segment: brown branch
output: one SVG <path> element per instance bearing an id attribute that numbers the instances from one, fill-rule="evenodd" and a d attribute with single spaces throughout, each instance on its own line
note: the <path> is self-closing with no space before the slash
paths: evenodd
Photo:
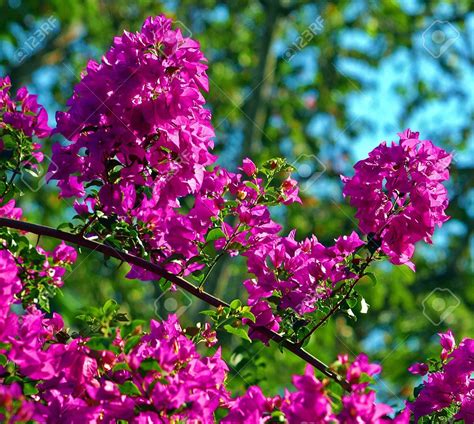
<path id="1" fill-rule="evenodd" d="M 157 275 L 178 286 L 189 293 L 209 304 L 215 307 L 229 307 L 227 303 L 211 294 L 201 290 L 196 286 L 183 278 L 168 272 L 163 268 L 144 259 L 130 254 L 119 251 L 112 247 L 86 239 L 79 235 L 69 233 L 49 227 L 12 219 L 0 217 L 0 227 L 5 227 L 36 234 L 42 236 L 51 237 L 83 247 L 140 267 Z M 335 381 L 348 391 L 350 391 L 350 386 L 348 382 L 342 378 L 321 361 L 303 349 L 298 345 L 286 339 L 279 334 L 264 327 L 252 326 L 254 329 L 291 352 L 320 371 L 321 373 Z"/>

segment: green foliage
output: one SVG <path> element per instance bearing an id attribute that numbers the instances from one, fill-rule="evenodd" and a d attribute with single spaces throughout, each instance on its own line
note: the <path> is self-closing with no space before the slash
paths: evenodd
<path id="1" fill-rule="evenodd" d="M 239 337 L 251 343 L 251 341 L 248 335 L 248 326 L 243 324 L 242 320 L 245 319 L 251 322 L 255 322 L 255 317 L 250 310 L 250 306 L 243 305 L 239 299 L 235 299 L 230 303 L 229 307 L 220 307 L 215 310 L 205 310 L 200 312 L 208 317 L 212 320 L 214 329 L 219 330 L 224 330 L 228 333 Z"/>
<path id="2" fill-rule="evenodd" d="M 4 227 L 0 227 L 0 239 L 4 240 L 8 243 L 10 252 L 20 254 L 31 264 L 27 270 L 18 263 L 20 271 L 19 275 L 24 283 L 23 291 L 18 295 L 22 297 L 23 305 L 25 307 L 30 304 L 38 304 L 45 312 L 50 312 L 50 301 L 59 293 L 59 289 L 55 283 L 53 267 L 48 269 L 45 266 L 45 256 L 39 253 L 35 244 L 32 244 L 28 238 L 16 232 L 12 232 Z M 62 266 L 67 269 L 71 268 L 69 264 L 63 264 Z M 47 258 L 46 262 L 50 264 L 53 262 L 51 258 Z"/>
<path id="3" fill-rule="evenodd" d="M 115 333 L 113 332 L 121 323 L 129 321 L 126 314 L 119 312 L 120 307 L 115 300 L 109 300 L 100 308 L 90 306 L 84 309 L 81 314 L 76 317 L 82 325 L 80 325 L 80 334 L 85 337 L 101 335 L 108 337 Z M 101 343 L 105 337 L 99 337 L 92 340 L 94 345 L 94 343 Z M 100 349 L 100 347 L 94 347 L 90 346 L 91 348 Z"/>
<path id="4" fill-rule="evenodd" d="M 392 127 L 402 128 L 414 122 L 437 101 L 447 107 L 458 99 L 465 107 L 467 86 L 460 63 L 467 52 L 457 48 L 468 34 L 465 23 L 472 14 L 470 2 L 421 2 L 421 7 L 408 9 L 405 2 L 386 0 L 378 2 L 299 2 L 238 0 L 234 2 L 181 0 L 173 3 L 150 0 L 87 1 L 87 5 L 73 0 L 34 1 L 23 0 L 20 7 L 5 5 L 0 16 L 1 62 L 2 74 L 12 74 L 14 86 L 33 84 L 52 111 L 64 104 L 91 54 L 99 60 L 113 36 L 125 29 L 135 31 L 146 16 L 164 12 L 184 24 L 200 42 L 211 63 L 209 100 L 217 133 L 217 151 L 237 167 L 241 158 L 248 155 L 258 163 L 269 162 L 258 171 L 276 184 L 290 168 L 273 171 L 271 157 L 287 156 L 291 165 L 301 155 L 314 155 L 325 166 L 314 185 L 302 193 L 304 208 L 292 208 L 278 219 L 287 228 L 297 228 L 298 238 L 314 232 L 323 243 L 330 243 L 336 234 L 347 233 L 356 227 L 350 207 L 341 201 L 337 175 L 343 171 L 360 135 L 379 137 L 377 99 L 387 94 L 373 91 L 374 81 L 366 76 L 381 73 L 384 65 L 405 50 L 411 59 L 410 69 L 396 69 L 407 78 L 391 94 L 401 112 L 393 117 Z M 357 286 L 359 297 L 350 298 L 344 308 L 360 319 L 354 321 L 349 314 L 340 313 L 319 329 L 306 347 L 330 363 L 338 351 L 355 352 L 364 350 L 384 364 L 384 378 L 396 395 L 409 389 L 414 381 L 407 381 L 405 368 L 435 348 L 432 334 L 449 326 L 460 336 L 472 334 L 474 294 L 469 284 L 473 279 L 472 245 L 474 224 L 469 194 L 474 188 L 472 159 L 453 166 L 453 199 L 448 213 L 462 230 L 442 233 L 442 247 L 429 256 L 417 255 L 417 275 L 403 267 L 377 266 Z M 30 288 L 31 301 L 36 299 L 44 310 L 56 310 L 65 316 L 70 326 L 100 338 L 120 325 L 123 337 L 132 338 L 140 322 L 125 323 L 98 306 L 113 298 L 120 304 L 122 313 L 145 320 L 155 317 L 154 301 L 161 293 L 157 284 L 125 280 L 127 269 L 110 260 L 104 265 L 102 255 L 82 252 L 64 288 L 66 296 L 53 298 L 55 291 L 47 282 Z M 58 222 L 72 220 L 65 210 L 71 206 L 66 199 L 58 200 L 53 189 L 35 193 L 18 184 L 24 193 L 21 203 L 29 220 L 56 226 Z M 196 273 L 194 282 L 229 300 L 242 296 L 241 281 L 247 277 L 241 262 L 230 263 L 220 260 L 209 275 Z M 432 60 L 421 45 L 421 35 L 442 9 L 444 18 L 460 29 L 460 41 L 438 60 Z M 262 384 L 267 393 L 274 393 L 289 385 L 290 374 L 302 371 L 303 364 L 293 356 L 276 348 L 263 349 L 258 357 L 275 365 Z M 100 235 L 106 244 L 126 249 L 140 248 L 138 233 L 125 223 L 96 216 L 89 230 Z M 16 169 L 17 157 L 31 154 L 25 140 L 12 137 L 4 127 L 0 135 L 6 147 L 0 154 L 9 171 L 0 170 L 0 198 L 14 195 L 9 182 Z M 465 108 L 459 114 L 461 124 L 455 128 L 422 122 L 432 128 L 430 136 L 461 153 L 472 138 L 472 117 Z M 463 302 L 437 327 L 423 315 L 423 301 L 438 287 L 448 288 Z M 42 47 L 30 53 L 21 63 L 14 55 L 37 24 L 53 15 L 59 22 Z M 319 14 L 324 20 L 324 28 L 290 61 L 286 61 L 276 45 L 287 47 Z M 238 307 L 210 317 L 219 323 L 225 346 L 227 331 L 247 334 L 241 318 L 253 319 Z M 282 325 L 298 339 L 305 336 L 307 317 L 288 316 Z M 223 356 L 234 357 L 235 348 L 258 349 L 262 346 L 229 334 L 230 346 Z M 367 108 L 373 110 L 373 122 L 352 112 L 356 96 L 373 97 L 370 108 L 358 103 L 356 110 Z M 15 248 L 25 250 L 34 262 L 36 240 L 18 235 Z M 203 259 L 211 266 L 214 259 L 213 242 L 222 234 L 213 229 L 209 234 Z M 181 320 L 197 321 L 203 304 L 195 301 Z M 355 33 L 369 40 L 370 50 L 345 41 Z M 352 73 L 339 66 L 344 59 L 361 66 Z M 81 232 L 88 223 L 76 220 L 66 229 Z M 320 319 L 329 312 L 330 305 L 323 306 L 311 319 Z M 76 309 L 92 304 L 96 309 L 87 311 L 77 320 Z M 253 370 L 255 360 L 249 359 L 238 371 Z M 281 5 L 276 19 L 270 19 L 269 8 Z M 30 79 L 34 75 L 49 75 L 47 85 L 40 84 L 45 78 Z M 423 67 L 427 59 L 435 70 L 426 73 Z M 241 377 L 233 379 L 232 385 L 247 385 Z M 362 317 L 363 299 L 371 308 Z M 274 191 L 265 199 L 270 204 L 278 192 Z M 322 132 L 313 131 L 314 126 L 322 126 Z M 118 173 L 111 163 L 110 174 Z M 234 140 L 243 139 L 241 148 Z M 0 238 L 7 237 L 0 228 Z M 374 334 L 378 334 L 374 350 Z"/>

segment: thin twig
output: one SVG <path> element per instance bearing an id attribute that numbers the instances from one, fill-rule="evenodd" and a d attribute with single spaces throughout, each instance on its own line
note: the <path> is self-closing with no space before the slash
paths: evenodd
<path id="1" fill-rule="evenodd" d="M 365 270 L 371 262 L 373 258 L 375 252 L 368 257 L 366 261 L 361 268 L 359 274 L 350 285 L 346 293 L 331 309 L 298 343 L 298 345 L 302 345 L 304 342 L 306 340 L 319 328 L 335 313 L 339 310 L 342 304 L 347 300 L 355 286 L 365 274 L 364 273 Z"/>

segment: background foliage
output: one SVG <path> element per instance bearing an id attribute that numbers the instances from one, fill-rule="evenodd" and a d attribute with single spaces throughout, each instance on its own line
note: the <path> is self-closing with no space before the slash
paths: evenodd
<path id="1" fill-rule="evenodd" d="M 247 154 L 257 163 L 280 154 L 295 162 L 302 183 L 304 207 L 292 206 L 288 212 L 274 211 L 280 222 L 288 228 L 297 228 L 300 239 L 313 231 L 323 243 L 358 226 L 348 205 L 342 198 L 338 174 L 348 172 L 354 162 L 368 153 L 381 140 L 395 138 L 395 132 L 410 127 L 456 154 L 452 170 L 450 222 L 435 235 L 435 246 L 419 249 L 416 275 L 406 267 L 379 266 L 375 271 L 379 283 L 366 282 L 359 287 L 371 308 L 364 318 L 353 322 L 340 314 L 314 336 L 308 350 L 330 363 L 341 350 L 353 354 L 363 350 L 384 366 L 383 379 L 377 382 L 390 403 L 398 403 L 401 395 L 408 395 L 416 382 L 405 370 L 411 363 L 437 351 L 435 333 L 450 327 L 458 337 L 473 335 L 472 319 L 474 268 L 474 176 L 472 119 L 473 115 L 473 42 L 474 14 L 469 1 L 354 1 L 322 2 L 279 0 L 192 1 L 58 0 L 9 0 L 3 5 L 0 20 L 0 72 L 11 75 L 15 86 L 27 85 L 48 108 L 54 123 L 54 111 L 64 106 L 89 57 L 99 59 L 117 33 L 138 30 L 146 16 L 164 13 L 173 18 L 184 33 L 198 39 L 209 61 L 210 92 L 207 96 L 217 134 L 215 147 L 222 163 L 234 170 Z M 65 283 L 65 296 L 53 305 L 74 327 L 78 308 L 88 305 L 98 306 L 110 298 L 117 299 L 123 311 L 138 319 L 165 315 L 171 304 L 156 284 L 125 280 L 126 269 L 91 252 L 83 252 Z M 259 382 L 268 394 L 280 392 L 290 383 L 290 375 L 302 371 L 304 365 L 290 354 L 258 344 L 246 345 L 222 335 L 233 377 L 230 384 L 237 389 Z M 21 180 L 24 196 L 21 203 L 29 220 L 55 226 L 71 217 L 70 204 L 56 198 L 54 186 L 38 195 L 38 186 Z M 241 282 L 246 277 L 241 262 L 223 261 L 212 273 L 210 290 L 228 300 L 243 294 Z M 180 290 L 173 296 L 185 324 L 204 318 L 198 313 L 206 307 Z M 44 39 L 38 41 L 38 29 L 43 28 Z M 305 34 L 304 42 L 297 42 L 300 35 Z M 318 28 L 308 35 L 308 28 Z"/>

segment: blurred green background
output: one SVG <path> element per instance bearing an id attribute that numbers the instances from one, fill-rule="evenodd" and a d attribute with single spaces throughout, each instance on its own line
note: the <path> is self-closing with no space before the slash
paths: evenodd
<path id="1" fill-rule="evenodd" d="M 384 401 L 398 405 L 417 382 L 405 369 L 413 362 L 438 353 L 436 333 L 451 327 L 458 337 L 473 336 L 474 227 L 473 48 L 474 11 L 468 0 L 452 1 L 347 1 L 329 2 L 270 0 L 197 1 L 57 0 L 2 0 L 0 23 L 0 72 L 11 75 L 15 87 L 27 85 L 47 107 L 53 126 L 55 110 L 62 109 L 89 58 L 99 59 L 110 45 L 113 37 L 124 30 L 137 31 L 147 16 L 165 13 L 186 34 L 198 40 L 209 61 L 210 92 L 207 96 L 217 134 L 216 149 L 221 164 L 235 170 L 242 158 L 250 155 L 257 163 L 280 154 L 295 163 L 302 186 L 303 205 L 274 210 L 275 216 L 287 229 L 297 228 L 300 239 L 314 232 L 323 243 L 331 243 L 336 236 L 357 229 L 352 210 L 342 198 L 339 173 L 350 174 L 353 164 L 383 140 L 397 139 L 395 133 L 409 127 L 455 153 L 450 188 L 452 220 L 436 233 L 434 246 L 418 246 L 416 259 L 417 273 L 385 264 L 377 267 L 378 284 L 365 283 L 359 286 L 371 309 L 355 323 L 341 314 L 315 335 L 308 349 L 326 362 L 334 361 L 338 352 L 356 353 L 364 351 L 385 367 L 382 377 L 377 383 Z M 125 280 L 126 266 L 104 261 L 99 255 L 84 251 L 66 281 L 65 296 L 56 300 L 54 307 L 73 325 L 77 309 L 85 305 L 99 305 L 114 297 L 133 318 L 149 318 L 165 314 L 165 297 L 154 284 Z M 223 335 L 224 355 L 231 365 L 230 385 L 238 391 L 258 381 L 269 395 L 290 386 L 291 374 L 302 371 L 304 364 L 292 355 L 256 343 L 238 349 L 240 342 Z M 72 216 L 69 201 L 58 200 L 56 188 L 42 185 L 43 180 L 35 183 L 22 182 L 25 194 L 21 201 L 27 219 L 55 227 Z M 246 277 L 242 260 L 223 262 L 213 273 L 211 290 L 228 300 L 243 294 L 241 281 Z M 179 291 L 173 295 L 184 324 L 203 318 L 198 312 L 206 306 Z"/>

